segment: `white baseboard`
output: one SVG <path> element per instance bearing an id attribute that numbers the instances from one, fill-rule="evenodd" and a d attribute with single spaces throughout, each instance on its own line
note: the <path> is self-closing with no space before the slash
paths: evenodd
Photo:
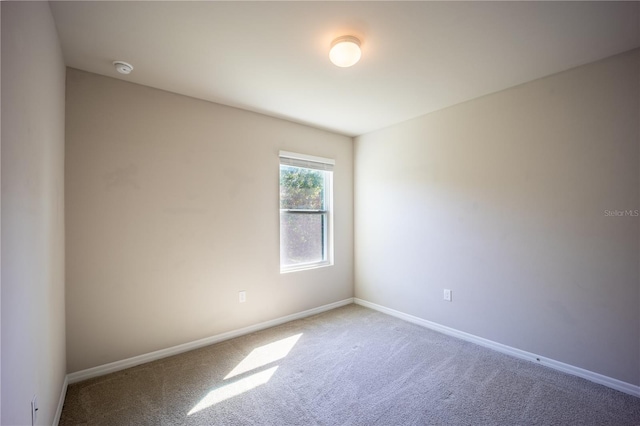
<path id="1" fill-rule="evenodd" d="M 640 398 L 640 387 L 632 384 L 555 360 L 547 358 L 480 337 L 445 326 L 367 301 L 358 298 L 354 298 L 354 303 L 404 320 L 433 330 L 448 335 L 467 341 L 522 359 L 541 364 L 554 369 L 586 379 L 591 381 Z"/>
<path id="2" fill-rule="evenodd" d="M 156 360 L 175 355 L 230 339 L 279 325 L 295 320 L 307 317 L 353 303 L 353 298 L 348 298 L 343 300 L 322 306 L 257 324 L 240 329 L 234 330 L 198 340 L 126 359 L 87 369 L 71 373 L 67 375 L 68 383 L 71 384 L 125 369 Z"/>
<path id="3" fill-rule="evenodd" d="M 64 405 L 68 383 L 68 375 L 66 375 L 64 380 L 61 392 L 60 394 L 58 406 L 55 414 L 53 422 L 53 426 L 58 426 L 61 416 L 62 410 Z"/>

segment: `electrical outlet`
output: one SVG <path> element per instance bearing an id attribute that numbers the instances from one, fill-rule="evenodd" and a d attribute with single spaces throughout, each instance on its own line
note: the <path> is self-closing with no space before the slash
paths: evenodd
<path id="1" fill-rule="evenodd" d="M 32 426 L 36 424 L 38 408 L 37 397 L 38 396 L 34 395 L 31 402 L 31 408 L 32 422 Z"/>
<path id="2" fill-rule="evenodd" d="M 449 289 L 444 289 L 444 300 L 447 301 L 452 301 L 452 291 Z"/>
<path id="3" fill-rule="evenodd" d="M 245 303 L 246 301 L 246 291 L 240 291 L 239 294 L 239 303 Z"/>

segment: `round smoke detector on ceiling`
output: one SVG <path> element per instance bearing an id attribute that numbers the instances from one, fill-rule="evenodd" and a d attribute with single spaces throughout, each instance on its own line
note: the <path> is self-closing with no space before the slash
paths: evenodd
<path id="1" fill-rule="evenodd" d="M 121 61 L 114 61 L 113 64 L 118 72 L 122 74 L 129 74 L 133 70 L 133 66 L 131 64 Z"/>

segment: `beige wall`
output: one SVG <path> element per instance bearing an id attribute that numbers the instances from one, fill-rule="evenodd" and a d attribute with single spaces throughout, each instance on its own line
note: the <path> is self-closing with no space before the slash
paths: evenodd
<path id="1" fill-rule="evenodd" d="M 31 425 L 30 403 L 33 396 L 38 395 L 39 408 L 37 425 L 53 424 L 65 376 L 64 221 L 64 133 L 65 69 L 49 5 L 45 2 L 2 2 L 2 99 L 1 103 L 2 119 L 1 209 L 2 221 L 1 243 L 2 261 L 1 329 L 2 347 L 2 425 Z"/>
<path id="2" fill-rule="evenodd" d="M 478 99 L 356 138 L 355 147 L 355 210 L 356 296 L 418 317 L 634 384 L 640 384 L 639 217 L 606 217 L 605 210 L 640 210 L 639 161 L 639 52 L 634 51 Z M 453 289 L 453 303 L 443 302 L 443 288 Z"/>
<path id="3" fill-rule="evenodd" d="M 1 237 L 1 195 L 0 198 L 0 425 L 2 422 L 2 376 L 1 372 L 2 360 L 2 328 L 1 324 L 2 312 L 1 306 L 2 306 L 1 300 L 2 290 L 2 282 L 1 275 L 2 277 L 2 272 Z M 0 111 L 0 185 L 1 187 L 1 146 L 2 136 L 1 138 L 2 130 L 2 125 L 1 127 L 2 120 L 2 116 Z M 2 43 L 2 24 L 1 26 L 2 18 L 2 8 L 0 4 L 0 47 Z M 2 55 L 0 53 L 0 94 L 2 93 L 1 86 L 2 74 L 1 57 Z M 1 104 L 0 106 L 0 110 L 1 112 Z"/>
<path id="4" fill-rule="evenodd" d="M 2 409 L 1 411 L 2 403 L 2 376 L 1 372 L 2 358 L 2 332 L 1 334 L 2 329 L 1 324 L 2 312 L 1 308 L 2 282 L 1 275 L 2 267 L 1 242 L 0 245 L 0 425 L 2 421 Z M 0 187 L 1 185 L 1 143 L 2 137 L 1 138 L 2 131 L 1 129 L 2 115 L 0 111 Z M 2 39 L 1 35 L 2 33 L 2 24 L 1 26 L 2 18 L 2 8 L 0 5 L 0 45 L 1 47 Z M 1 57 L 2 55 L 0 53 L 0 94 L 2 93 L 1 86 L 2 74 Z M 0 242 L 1 240 L 1 197 L 0 195 Z M 1 104 L 0 109 L 1 111 Z"/>
<path id="5" fill-rule="evenodd" d="M 68 68 L 67 73 L 66 205 L 67 241 L 67 335 L 68 372 L 73 372 L 180 344 L 353 297 L 352 168 L 352 139 L 284 121 Z M 335 266 L 281 275 L 279 271 L 278 154 L 279 149 L 335 159 Z M 238 304 L 239 290 L 247 290 L 247 303 Z"/>

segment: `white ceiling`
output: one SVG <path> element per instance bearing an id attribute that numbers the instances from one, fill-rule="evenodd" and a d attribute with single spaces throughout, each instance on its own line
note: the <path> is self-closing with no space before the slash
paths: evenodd
<path id="1" fill-rule="evenodd" d="M 67 66 L 277 117 L 352 136 L 363 134 L 402 121 L 640 46 L 640 3 L 632 2 L 181 2 L 53 2 L 51 6 Z M 347 33 L 362 38 L 363 59 L 352 68 L 344 69 L 332 65 L 327 58 L 331 40 Z M 128 77 L 117 74 L 112 64 L 115 59 L 132 63 L 136 69 Z"/>

